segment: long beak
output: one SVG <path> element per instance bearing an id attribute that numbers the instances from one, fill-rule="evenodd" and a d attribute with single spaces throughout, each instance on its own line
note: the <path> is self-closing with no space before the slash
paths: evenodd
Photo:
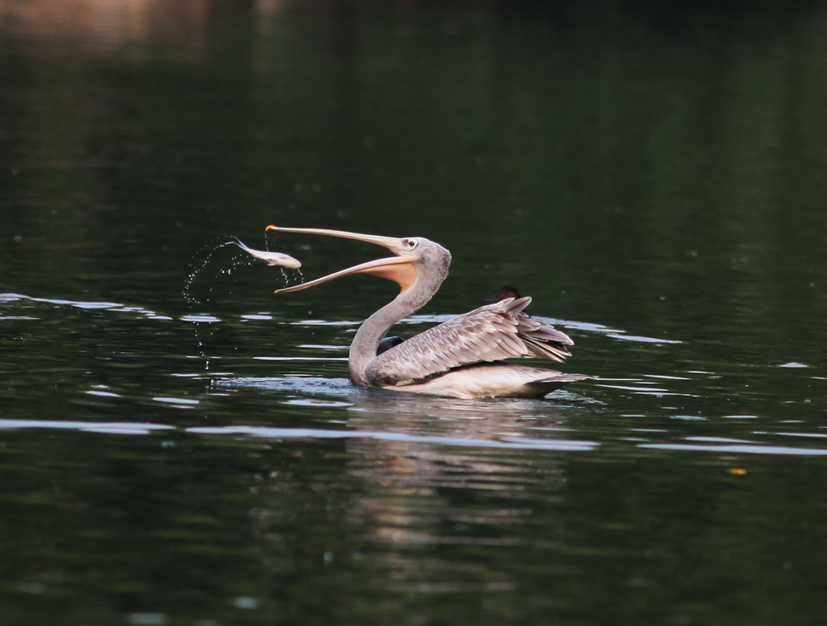
<path id="1" fill-rule="evenodd" d="M 398 256 L 374 260 L 351 267 L 308 282 L 275 291 L 275 293 L 288 293 L 302 290 L 345 276 L 361 273 L 365 273 L 388 279 L 398 283 L 404 293 L 416 280 L 416 272 L 413 256 L 399 255 Z M 401 239 L 374 235 L 367 235 L 336 230 L 304 228 L 286 228 L 270 225 L 265 229 L 283 232 L 326 235 L 357 240 L 376 244 L 390 249 L 395 252 L 401 245 Z"/>
<path id="2" fill-rule="evenodd" d="M 281 232 L 324 235 L 357 240 L 375 244 L 391 249 L 401 246 L 402 239 L 397 238 L 373 235 L 369 235 L 329 229 L 299 228 L 290 228 L 270 225 L 265 228 L 266 231 L 273 230 Z"/>

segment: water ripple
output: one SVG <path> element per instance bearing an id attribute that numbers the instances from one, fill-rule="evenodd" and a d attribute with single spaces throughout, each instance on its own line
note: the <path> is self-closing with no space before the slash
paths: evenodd
<path id="1" fill-rule="evenodd" d="M 160 424 L 119 422 L 92 422 L 70 421 L 40 420 L 26 420 L 0 419 L 0 429 L 53 429 L 76 430 L 86 432 L 94 432 L 110 434 L 148 434 L 153 431 L 166 430 L 175 430 L 174 426 Z"/>
<path id="2" fill-rule="evenodd" d="M 641 444 L 637 447 L 643 448 L 682 451 L 698 451 L 720 453 L 736 453 L 770 455 L 813 456 L 827 456 L 827 449 L 817 448 L 798 448 L 768 445 L 710 445 L 667 443 L 655 443 L 653 444 Z"/>
<path id="3" fill-rule="evenodd" d="M 77 301 L 62 299 L 54 299 L 34 297 L 16 293 L 2 293 L 0 296 L 0 304 L 22 302 L 31 302 L 49 304 L 59 306 L 69 306 L 76 308 L 87 310 L 108 310 L 120 312 L 135 313 L 139 315 L 150 319 L 165 320 L 171 320 L 171 317 L 157 314 L 156 312 L 142 307 L 125 305 L 120 303 L 103 301 Z M 23 319 L 38 319 L 36 318 L 20 318 Z"/>
<path id="4" fill-rule="evenodd" d="M 453 446 L 568 451 L 592 451 L 601 444 L 591 441 L 531 439 L 518 437 L 504 437 L 492 440 L 435 436 L 413 435 L 403 433 L 380 431 L 331 430 L 304 428 L 284 428 L 241 426 L 227 426 L 223 427 L 187 427 L 186 432 L 205 434 L 245 434 L 257 437 L 280 439 L 368 439 L 414 443 L 426 443 Z"/>

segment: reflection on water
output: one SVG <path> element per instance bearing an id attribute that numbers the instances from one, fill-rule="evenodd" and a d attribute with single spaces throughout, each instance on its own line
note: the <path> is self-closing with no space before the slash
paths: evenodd
<path id="1" fill-rule="evenodd" d="M 340 479 L 349 485 L 348 495 L 335 504 L 353 541 L 364 544 L 359 561 L 367 570 L 367 585 L 378 590 L 409 593 L 502 592 L 515 591 L 516 584 L 507 569 L 488 559 L 457 559 L 449 551 L 451 546 L 465 549 L 514 547 L 550 550 L 558 543 L 553 528 L 546 528 L 542 539 L 528 540 L 520 528 L 532 522 L 533 509 L 543 502 L 559 503 L 566 478 L 564 453 L 594 450 L 595 443 L 568 440 L 565 411 L 551 410 L 539 401 L 468 402 L 368 391 L 349 394 L 347 431 L 296 431 L 302 437 L 346 437 L 346 474 Z M 278 498 L 270 508 L 264 500 L 255 515 L 265 557 L 271 564 L 285 562 L 278 555 L 285 547 L 279 531 L 282 522 Z M 261 428 L 232 431 L 273 438 L 285 437 L 287 430 Z M 516 450 L 531 456 L 530 464 L 513 456 Z M 439 549 L 426 558 L 416 552 L 424 548 Z M 218 434 L 222 429 L 200 429 L 195 432 Z M 279 492 L 280 477 L 273 478 L 273 491 Z M 274 544 L 265 538 L 276 534 L 280 539 Z M 325 558 L 342 558 L 329 552 Z M 531 452 L 543 450 L 542 456 Z"/>
<path id="2" fill-rule="evenodd" d="M 125 0 L 117 2 L 106 0 L 38 0 L 34 2 L 18 2 L 6 0 L 0 3 L 0 18 L 12 27 L 8 29 L 17 36 L 36 40 L 69 42 L 80 47 L 84 53 L 96 55 L 108 55 L 130 49 L 135 44 L 174 45 L 180 58 L 192 62 L 205 60 L 207 31 L 209 20 L 209 3 L 202 0 L 186 0 L 169 4 L 160 0 Z M 135 52 L 136 60 L 144 56 Z"/>

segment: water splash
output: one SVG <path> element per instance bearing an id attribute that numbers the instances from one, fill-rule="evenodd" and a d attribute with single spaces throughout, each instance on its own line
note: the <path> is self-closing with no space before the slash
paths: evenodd
<path id="1" fill-rule="evenodd" d="M 256 256 L 252 253 L 261 254 L 261 251 L 251 249 L 234 235 L 228 240 L 205 245 L 194 256 L 190 264 L 190 270 L 185 280 L 182 295 L 185 301 L 191 305 L 208 303 L 215 287 L 211 284 L 207 289 L 208 296 L 202 300 L 195 292 L 196 281 L 212 264 L 217 253 L 221 250 L 230 246 L 235 246 L 247 254 L 237 254 L 229 261 L 229 265 L 219 265 L 217 270 L 213 270 L 213 277 L 220 275 L 231 276 L 241 267 L 248 267 L 255 264 L 255 258 L 260 258 L 272 265 L 276 262 L 263 256 Z M 278 265 L 284 287 L 290 286 L 292 278 L 298 277 L 302 281 L 305 277 L 298 268 L 291 268 L 291 274 L 285 271 L 285 266 Z M 266 249 L 263 254 L 282 254 Z M 285 258 L 292 259 L 288 255 L 284 255 Z"/>
<path id="2" fill-rule="evenodd" d="M 222 319 L 212 315 L 207 311 L 196 311 L 195 307 L 202 307 L 209 304 L 213 298 L 219 277 L 233 278 L 238 269 L 254 266 L 256 258 L 268 261 L 269 248 L 265 238 L 266 253 L 250 249 L 236 236 L 229 238 L 203 246 L 194 256 L 190 263 L 189 271 L 183 285 L 182 297 L 192 310 L 186 321 L 194 322 L 194 336 L 199 353 L 205 364 L 205 371 L 209 371 L 210 363 L 207 347 L 214 335 Z M 297 274 L 300 282 L 304 277 L 299 268 L 291 269 L 289 274 L 282 265 L 277 265 L 280 271 L 282 286 L 286 287 L 294 282 Z M 220 251 L 232 246 L 238 248 L 239 252 L 229 259 L 218 258 Z M 203 283 L 203 290 L 199 294 L 198 287 Z"/>
<path id="3" fill-rule="evenodd" d="M 190 305 L 203 304 L 194 294 L 193 289 L 196 278 L 205 270 L 211 261 L 215 253 L 219 250 L 235 243 L 234 241 L 228 241 L 220 244 L 214 244 L 205 246 L 198 251 L 193 259 L 190 263 L 190 270 L 185 280 L 182 295 L 185 301 Z M 212 286 L 208 291 L 212 292 Z"/>

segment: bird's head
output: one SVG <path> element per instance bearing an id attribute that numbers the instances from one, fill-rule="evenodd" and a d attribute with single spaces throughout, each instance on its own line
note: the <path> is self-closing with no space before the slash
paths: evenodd
<path id="1" fill-rule="evenodd" d="M 282 232 L 324 235 L 357 240 L 382 246 L 390 250 L 395 256 L 378 259 L 357 265 L 299 285 L 277 290 L 275 293 L 287 293 L 306 289 L 345 276 L 362 273 L 370 274 L 391 280 L 398 283 L 403 293 L 419 281 L 438 286 L 447 275 L 451 259 L 450 252 L 439 244 L 422 237 L 410 237 L 398 238 L 363 234 L 327 229 L 299 228 L 289 228 L 270 225 L 265 229 Z"/>

